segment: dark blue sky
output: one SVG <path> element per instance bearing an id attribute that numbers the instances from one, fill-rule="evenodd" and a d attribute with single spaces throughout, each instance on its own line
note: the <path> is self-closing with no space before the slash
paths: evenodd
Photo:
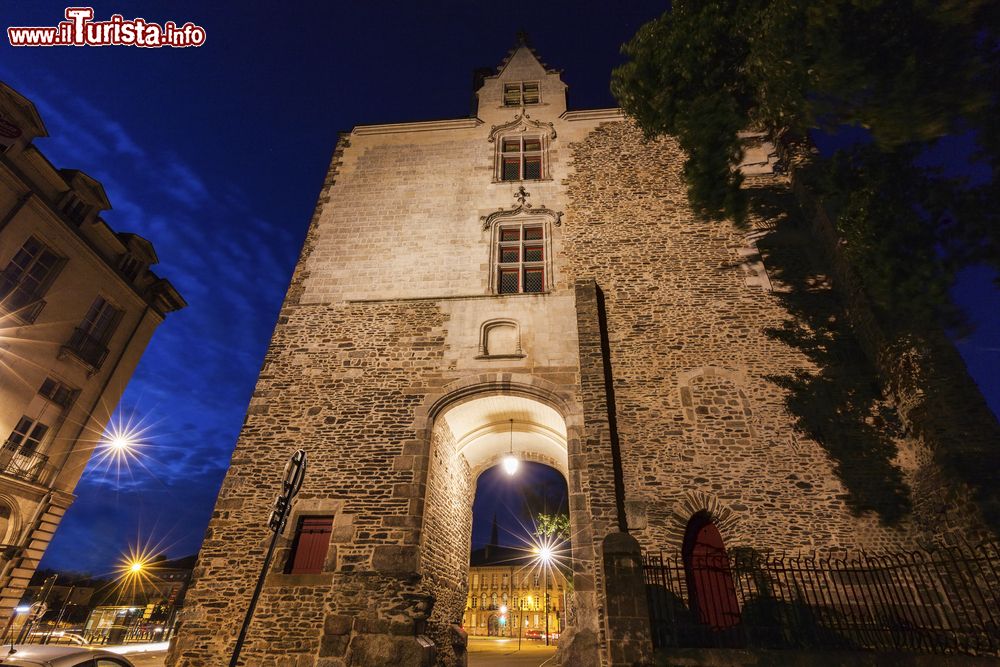
<path id="1" fill-rule="evenodd" d="M 614 106 L 607 84 L 611 68 L 620 62 L 619 47 L 641 24 L 662 12 L 665 3 L 635 0 L 624 2 L 322 2 L 117 1 L 92 3 L 98 20 L 116 13 L 160 23 L 191 21 L 207 29 L 207 44 L 193 49 L 82 48 L 14 49 L 0 39 L 0 77 L 35 102 L 52 136 L 37 143 L 56 166 L 83 170 L 103 182 L 114 208 L 104 216 L 116 230 L 136 232 L 154 242 L 161 261 L 159 272 L 172 280 L 191 306 L 170 316 L 154 338 L 122 400 L 123 410 L 152 425 L 147 467 L 118 477 L 92 465 L 77 488 L 78 497 L 45 557 L 43 566 L 105 573 L 137 537 L 166 545 L 172 557 L 197 550 L 223 475 L 338 132 L 356 124 L 465 116 L 470 110 L 472 69 L 498 64 L 523 28 L 548 64 L 564 70 L 572 108 Z M 958 291 L 959 302 L 973 307 L 978 331 L 959 345 L 996 412 L 1000 407 L 1000 315 L 982 304 L 998 301 L 985 272 L 971 272 Z M 2 26 L 56 25 L 67 4 L 45 1 L 3 3 Z"/>

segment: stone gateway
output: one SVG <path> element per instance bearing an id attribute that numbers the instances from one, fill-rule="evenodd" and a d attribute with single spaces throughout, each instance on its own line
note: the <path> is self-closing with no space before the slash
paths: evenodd
<path id="1" fill-rule="evenodd" d="M 960 488 L 946 496 L 926 445 L 889 418 L 872 420 L 863 432 L 883 445 L 884 457 L 858 471 L 855 459 L 803 427 L 795 383 L 829 372 L 830 362 L 801 341 L 812 325 L 788 304 L 793 270 L 770 267 L 766 246 L 776 220 L 762 213 L 748 229 L 695 219 L 686 200 L 681 151 L 673 140 L 649 140 L 616 109 L 567 110 L 564 82 L 522 40 L 478 89 L 476 115 L 453 120 L 358 126 L 338 143 L 200 554 L 177 641 L 167 662 L 174 667 L 216 667 L 228 662 L 269 538 L 265 523 L 286 459 L 297 447 L 307 449 L 310 466 L 268 577 L 243 652 L 243 664 L 259 667 L 459 666 L 467 664 L 464 615 L 468 593 L 472 508 L 477 476 L 507 455 L 511 428 L 516 456 L 561 470 L 569 487 L 573 577 L 557 661 L 575 667 L 649 664 L 653 654 L 640 550 L 749 547 L 757 549 L 910 548 L 951 530 L 974 536 L 980 521 Z M 780 247 L 810 279 L 811 294 L 831 304 L 830 281 L 813 265 L 806 230 Z M 840 377 L 875 378 L 860 352 L 838 359 Z M 750 184 L 786 186 L 765 157 Z M 873 391 L 866 405 L 875 416 L 892 412 L 891 400 Z"/>

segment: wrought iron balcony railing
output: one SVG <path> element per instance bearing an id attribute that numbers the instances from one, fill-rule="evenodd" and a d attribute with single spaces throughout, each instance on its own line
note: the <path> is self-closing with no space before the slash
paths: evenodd
<path id="1" fill-rule="evenodd" d="M 74 331 L 69 340 L 62 348 L 71 353 L 95 369 L 100 367 L 108 354 L 108 350 L 103 340 L 93 336 L 88 332 L 78 327 Z"/>
<path id="2" fill-rule="evenodd" d="M 0 274 L 0 317 L 11 315 L 27 324 L 33 322 L 44 307 L 46 302 L 40 298 L 38 294 L 26 288 L 7 276 Z"/>
<path id="3" fill-rule="evenodd" d="M 48 461 L 48 456 L 29 450 L 25 450 L 17 443 L 8 438 L 0 452 L 0 473 L 31 483 L 45 483 L 48 478 L 48 474 L 51 468 Z"/>

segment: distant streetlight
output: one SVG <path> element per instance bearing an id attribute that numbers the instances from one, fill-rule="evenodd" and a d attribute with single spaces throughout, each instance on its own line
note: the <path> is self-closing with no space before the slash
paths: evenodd
<path id="1" fill-rule="evenodd" d="M 545 616 L 545 634 L 546 646 L 550 646 L 549 627 L 549 603 L 548 580 L 548 570 L 553 559 L 553 553 L 550 545 L 546 544 L 542 544 L 536 548 L 536 560 L 541 564 L 543 571 L 544 612 Z"/>

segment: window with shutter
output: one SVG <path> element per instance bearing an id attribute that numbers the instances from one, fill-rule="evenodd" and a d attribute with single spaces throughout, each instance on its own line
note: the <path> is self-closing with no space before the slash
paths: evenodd
<path id="1" fill-rule="evenodd" d="M 333 517 L 303 517 L 299 523 L 290 560 L 289 574 L 313 574 L 322 573 L 329 547 L 332 530 Z"/>

